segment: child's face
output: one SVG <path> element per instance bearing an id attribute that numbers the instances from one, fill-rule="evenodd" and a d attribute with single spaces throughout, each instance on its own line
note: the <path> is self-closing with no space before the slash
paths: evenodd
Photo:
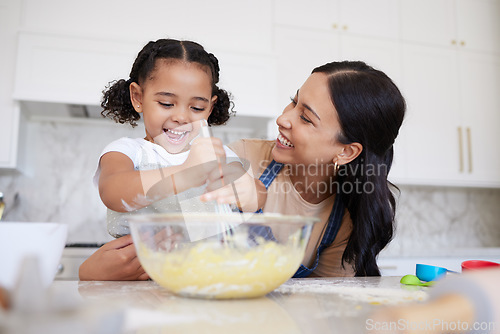
<path id="1" fill-rule="evenodd" d="M 199 127 L 192 123 L 202 119 L 207 120 L 212 110 L 217 97 L 212 95 L 211 78 L 202 66 L 196 63 L 189 63 L 178 60 L 159 60 L 151 76 L 140 86 L 134 83 L 130 86 L 132 101 L 137 111 L 142 112 L 146 131 L 146 140 L 154 142 L 165 148 L 168 152 L 173 154 L 187 151 L 193 138 L 197 136 Z"/>

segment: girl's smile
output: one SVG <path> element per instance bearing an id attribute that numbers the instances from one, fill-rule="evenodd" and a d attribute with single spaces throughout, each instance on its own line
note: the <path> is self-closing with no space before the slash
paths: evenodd
<path id="1" fill-rule="evenodd" d="M 169 153 L 174 154 L 189 150 L 191 141 L 199 134 L 193 123 L 199 120 L 207 120 L 210 115 L 217 97 L 212 95 L 212 81 L 209 70 L 199 65 L 178 60 L 160 61 L 156 63 L 155 68 L 151 76 L 144 81 L 140 86 L 134 83 L 131 84 L 131 95 L 140 102 L 140 109 L 136 111 L 142 112 L 146 131 L 146 139 L 159 145 L 166 149 Z"/>
<path id="2" fill-rule="evenodd" d="M 188 130 L 181 129 L 181 127 L 178 127 L 174 129 L 168 129 L 164 128 L 163 131 L 164 136 L 165 134 L 165 139 L 173 145 L 184 145 L 187 139 L 191 138 L 190 137 L 191 132 L 192 128 Z M 155 138 L 155 142 L 162 142 L 162 138 Z"/>

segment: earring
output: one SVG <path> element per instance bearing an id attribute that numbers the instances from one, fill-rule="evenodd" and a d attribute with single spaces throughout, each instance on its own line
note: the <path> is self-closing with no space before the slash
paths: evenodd
<path id="1" fill-rule="evenodd" d="M 334 169 L 336 175 L 338 171 L 340 166 L 339 166 L 337 162 L 334 163 Z"/>

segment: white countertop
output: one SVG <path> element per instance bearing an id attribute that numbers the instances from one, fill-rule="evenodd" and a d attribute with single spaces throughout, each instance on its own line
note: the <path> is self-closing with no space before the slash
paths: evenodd
<path id="1" fill-rule="evenodd" d="M 370 277 L 368 278 L 327 278 L 291 279 L 265 297 L 243 300 L 208 300 L 187 298 L 175 296 L 152 281 L 118 282 L 101 282 L 55 281 L 49 289 L 49 300 L 52 306 L 46 307 L 43 313 L 29 316 L 12 314 L 5 316 L 10 326 L 6 333 L 48 333 L 52 334 L 65 333 L 77 334 L 82 333 L 236 333 L 288 333 L 364 333 L 370 313 L 375 309 L 384 305 L 405 303 L 424 300 L 428 297 L 427 288 L 402 286 L 399 282 L 400 277 Z M 27 327 L 37 328 L 33 331 L 27 331 Z"/>

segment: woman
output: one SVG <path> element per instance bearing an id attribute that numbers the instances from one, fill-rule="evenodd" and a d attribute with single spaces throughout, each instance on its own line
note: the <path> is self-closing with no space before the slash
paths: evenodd
<path id="1" fill-rule="evenodd" d="M 332 62 L 316 68 L 277 120 L 279 134 L 276 141 L 242 140 L 231 147 L 241 157 L 245 157 L 251 161 L 253 170 L 269 191 L 262 211 L 319 216 L 322 222 L 315 224 L 302 265 L 294 277 L 321 276 L 366 276 L 381 275 L 376 262 L 376 257 L 392 238 L 394 229 L 395 201 L 387 176 L 393 160 L 393 144 L 403 120 L 405 112 L 405 102 L 399 90 L 388 76 L 362 62 Z M 117 247 L 107 246 L 90 257 L 80 268 L 80 279 L 104 279 L 108 276 L 121 277 L 116 271 L 107 270 L 96 275 L 93 271 L 98 266 L 107 268 L 104 258 L 120 258 L 136 267 L 137 260 L 122 257 L 121 244 L 118 240 L 112 241 Z M 221 188 L 205 195 L 205 200 L 218 199 L 228 202 L 232 200 L 225 192 L 228 188 Z M 142 268 L 137 268 L 139 278 L 145 278 Z"/>

